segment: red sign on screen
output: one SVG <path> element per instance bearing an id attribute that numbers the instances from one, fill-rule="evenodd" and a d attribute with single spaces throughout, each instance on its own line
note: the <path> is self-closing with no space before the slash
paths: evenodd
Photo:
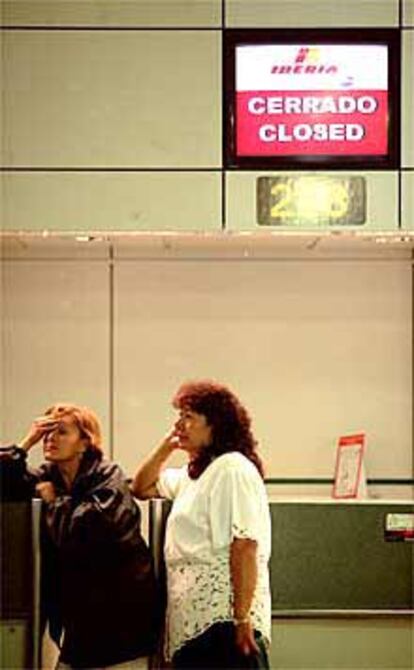
<path id="1" fill-rule="evenodd" d="M 340 156 L 355 155 L 382 156 L 388 153 L 388 51 L 385 45 L 325 45 L 312 46 L 288 44 L 284 45 L 241 45 L 236 47 L 236 156 L 283 156 L 302 155 L 319 156 L 323 155 Z"/>

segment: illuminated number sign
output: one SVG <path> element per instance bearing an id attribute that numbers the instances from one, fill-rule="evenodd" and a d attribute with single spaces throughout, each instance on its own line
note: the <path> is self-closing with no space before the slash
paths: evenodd
<path id="1" fill-rule="evenodd" d="M 364 225 L 366 219 L 366 187 L 365 178 L 357 177 L 303 176 L 293 175 L 275 178 L 261 177 L 257 179 L 257 221 L 259 225 L 270 226 L 316 226 Z"/>

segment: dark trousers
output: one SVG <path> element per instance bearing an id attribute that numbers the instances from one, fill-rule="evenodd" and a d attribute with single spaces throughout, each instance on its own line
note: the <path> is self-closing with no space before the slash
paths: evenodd
<path id="1" fill-rule="evenodd" d="M 258 653 L 246 656 L 239 651 L 235 643 L 235 633 L 234 624 L 230 622 L 214 624 L 204 633 L 187 643 L 173 655 L 172 665 L 175 670 L 196 670 L 200 669 L 209 670 L 227 670 L 260 669 L 269 670 L 269 661 L 264 641 L 260 633 L 255 630 L 255 640 L 259 649 Z"/>

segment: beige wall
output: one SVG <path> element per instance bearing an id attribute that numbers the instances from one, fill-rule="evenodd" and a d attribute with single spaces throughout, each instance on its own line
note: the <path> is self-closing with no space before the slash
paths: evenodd
<path id="1" fill-rule="evenodd" d="M 34 173 L 29 170 L 7 173 L 3 180 L 4 208 L 5 218 L 14 230 L 55 231 L 92 230 L 147 231 L 154 227 L 158 231 L 185 231 L 194 230 L 213 231 L 219 229 L 221 216 L 221 175 L 216 172 L 139 172 L 123 173 L 111 171 L 97 172 L 54 172 L 50 171 Z"/>
<path id="2" fill-rule="evenodd" d="M 414 132 L 412 120 L 414 116 L 414 98 L 413 93 L 414 71 L 414 29 L 410 28 L 403 32 L 402 47 L 402 63 L 403 67 L 402 90 L 402 128 L 403 130 L 401 148 L 402 148 L 402 166 L 412 170 L 414 166 Z M 414 216 L 413 211 L 410 215 Z"/>
<path id="3" fill-rule="evenodd" d="M 50 257 L 47 262 L 37 259 L 18 262 L 3 262 L 2 356 L 3 362 L 2 441 L 16 440 L 29 425 L 30 419 L 40 415 L 51 403 L 62 401 L 91 404 L 102 418 L 104 431 L 108 436 L 109 354 L 109 275 L 108 264 L 98 261 L 82 262 L 71 259 L 60 262 Z"/>
<path id="4" fill-rule="evenodd" d="M 107 447 L 113 433 L 113 455 L 131 475 L 138 462 L 163 435 L 174 418 L 169 399 L 183 378 L 212 376 L 230 384 L 250 409 L 271 477 L 332 477 L 337 436 L 345 433 L 365 430 L 368 438 L 367 474 L 371 477 L 410 477 L 412 470 L 411 447 L 412 406 L 411 263 L 405 252 L 362 253 L 359 258 L 339 245 L 328 251 L 288 248 L 283 250 L 259 240 L 204 242 L 195 237 L 184 240 L 162 237 L 143 243 L 121 242 L 109 250 L 104 243 L 41 243 L 9 244 L 3 269 L 4 317 L 3 346 L 5 403 L 3 440 L 13 440 L 24 430 L 30 418 L 56 399 L 67 399 L 93 405 L 103 418 Z"/>
<path id="5" fill-rule="evenodd" d="M 186 376 L 212 375 L 231 383 L 252 411 L 272 476 L 331 476 L 335 441 L 340 433 L 365 429 L 369 435 L 368 476 L 410 477 L 412 473 L 412 303 L 411 250 L 372 243 L 351 248 L 343 241 L 328 248 L 317 236 L 285 248 L 282 240 L 236 237 L 255 230 L 255 179 L 263 173 L 222 172 L 222 27 L 305 26 L 393 27 L 401 29 L 403 82 L 402 105 L 402 170 L 358 173 L 367 178 L 368 231 L 414 230 L 412 175 L 414 167 L 413 113 L 413 1 L 353 0 L 339 5 L 329 0 L 191 0 L 102 0 L 98 2 L 3 0 L 3 189 L 2 226 L 9 232 L 75 231 L 151 232 L 163 235 L 80 244 L 71 237 L 62 242 L 19 236 L 5 247 L 3 269 L 3 440 L 14 439 L 33 415 L 58 397 L 92 404 L 102 416 L 108 445 L 130 474 L 136 462 L 166 429 L 173 415 L 167 403 L 175 387 Z M 217 238 L 168 236 L 168 231 L 217 233 Z"/>
<path id="6" fill-rule="evenodd" d="M 108 26 L 159 27 L 220 27 L 222 18 L 221 11 L 221 0 L 156 0 L 85 0 L 81 2 L 74 0 L 20 0 L 2 0 L 5 23 L 22 26 L 31 25 Z"/>
<path id="7" fill-rule="evenodd" d="M 403 0 L 403 23 L 405 26 L 414 27 L 414 0 Z"/>
<path id="8" fill-rule="evenodd" d="M 226 14 L 228 27 L 315 27 L 337 27 L 362 26 L 366 27 L 377 26 L 398 26 L 398 0 L 350 0 L 346 3 L 334 3 L 330 0 L 318 0 L 312 1 L 302 0 L 257 0 L 253 2 L 249 0 L 227 0 L 226 4 L 227 10 Z"/>
<path id="9" fill-rule="evenodd" d="M 301 620 L 279 618 L 273 621 L 272 632 L 271 667 L 278 670 L 408 670 L 412 668 L 413 647 L 412 624 L 409 618 L 397 617 L 384 619 L 374 618 L 344 619 L 331 620 L 327 619 Z"/>
<path id="10" fill-rule="evenodd" d="M 4 101 L 4 161 L 7 166 L 54 167 L 155 168 L 164 167 L 217 167 L 220 163 L 220 33 L 209 31 L 88 31 L 76 30 L 63 32 L 39 29 L 35 31 L 6 31 L 4 38 L 4 85 L 7 92 Z"/>
<path id="11" fill-rule="evenodd" d="M 221 230 L 224 211 L 231 229 L 256 229 L 254 177 L 238 173 L 222 174 L 222 88 L 221 65 L 222 27 L 399 27 L 402 41 L 402 165 L 406 173 L 414 169 L 413 98 L 413 0 L 353 0 L 340 4 L 327 0 L 191 0 L 150 0 L 50 1 L 2 0 L 3 19 L 3 166 L 12 170 L 5 172 L 3 227 L 10 231 L 31 230 Z M 413 208 L 398 215 L 408 201 L 398 187 L 399 175 L 397 170 L 385 174 L 359 173 L 367 177 L 369 206 L 366 230 L 394 230 L 400 225 L 412 230 Z M 245 208 L 240 217 L 240 202 Z"/>

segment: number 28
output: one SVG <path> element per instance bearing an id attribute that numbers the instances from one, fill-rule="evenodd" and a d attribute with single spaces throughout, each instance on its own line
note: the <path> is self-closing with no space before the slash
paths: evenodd
<path id="1" fill-rule="evenodd" d="M 271 187 L 272 204 L 270 214 L 272 219 L 297 218 L 320 218 L 321 216 L 332 219 L 339 219 L 345 215 L 348 211 L 350 200 L 348 189 L 342 183 L 337 183 L 333 184 L 329 191 L 329 196 L 324 198 L 318 203 L 317 188 L 313 195 L 308 183 L 305 198 L 300 192 L 295 182 L 289 180 L 286 182 L 278 182 Z"/>

